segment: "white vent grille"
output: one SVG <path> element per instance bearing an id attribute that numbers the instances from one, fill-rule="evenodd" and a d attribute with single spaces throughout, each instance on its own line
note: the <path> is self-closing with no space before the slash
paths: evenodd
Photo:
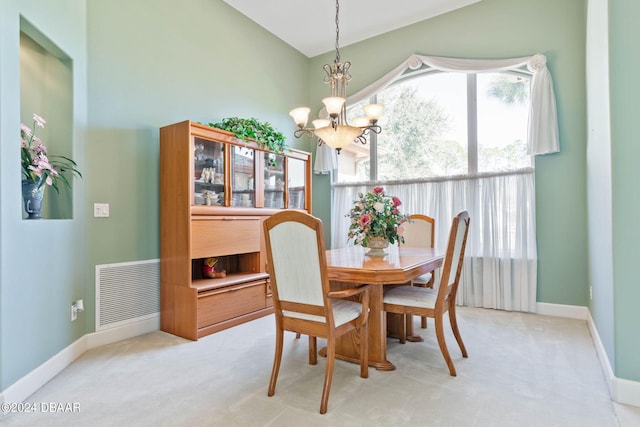
<path id="1" fill-rule="evenodd" d="M 160 306 L 160 266 L 159 259 L 142 261 L 101 265 L 96 266 L 96 331 L 102 330 L 142 320 L 159 316 Z"/>

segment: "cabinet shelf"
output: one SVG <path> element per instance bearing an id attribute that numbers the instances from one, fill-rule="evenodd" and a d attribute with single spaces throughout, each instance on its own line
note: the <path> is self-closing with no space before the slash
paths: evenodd
<path id="1" fill-rule="evenodd" d="M 264 170 L 265 174 L 274 175 L 280 175 L 280 176 L 284 175 L 284 170 L 264 168 Z"/>
<path id="2" fill-rule="evenodd" d="M 195 288 L 199 293 L 211 290 L 223 288 L 244 283 L 268 279 L 269 275 L 265 272 L 261 272 L 259 273 L 252 273 L 246 274 L 238 273 L 225 276 L 227 277 L 210 279 L 202 279 L 192 280 L 191 287 Z"/>
<path id="3" fill-rule="evenodd" d="M 217 183 L 207 182 L 196 180 L 195 183 L 201 186 L 214 187 L 224 187 L 224 184 L 222 183 Z"/>

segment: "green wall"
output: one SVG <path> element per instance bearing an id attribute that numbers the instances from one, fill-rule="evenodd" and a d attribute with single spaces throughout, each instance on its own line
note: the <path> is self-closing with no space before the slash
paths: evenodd
<path id="1" fill-rule="evenodd" d="M 640 58 L 637 54 L 637 41 L 640 36 L 637 19 L 640 14 L 640 3 L 635 0 L 609 0 L 610 55 L 609 59 L 611 106 L 611 135 L 613 206 L 613 247 L 615 346 L 615 372 L 616 376 L 640 382 L 640 365 L 638 357 L 640 350 L 639 318 L 637 305 L 640 300 L 640 289 L 637 271 L 638 255 L 638 244 L 640 237 L 638 214 L 640 207 L 640 192 L 637 184 L 640 179 L 638 164 L 640 157 L 640 142 L 637 129 L 637 105 L 640 86 L 637 77 L 640 73 Z"/>
<path id="2" fill-rule="evenodd" d="M 352 62 L 352 80 L 347 93 L 353 93 L 385 74 L 414 53 L 439 56 L 493 58 L 519 57 L 543 52 L 547 57 L 547 64 L 554 80 L 559 120 L 561 153 L 536 157 L 537 238 L 539 262 L 537 301 L 542 302 L 586 306 L 588 301 L 587 266 L 585 155 L 586 143 L 585 74 L 585 0 L 542 0 L 538 1 L 512 0 L 484 0 L 471 6 L 379 36 L 351 46 L 341 48 L 341 58 Z M 314 184 L 314 212 L 328 223 L 330 216 L 330 190 L 328 177 L 316 177 Z M 331 53 L 311 59 L 311 99 L 319 100 L 329 92 L 322 82 L 322 65 L 334 59 Z M 350 23 L 341 20 L 341 27 L 347 27 Z"/>
<path id="3" fill-rule="evenodd" d="M 70 323 L 70 309 L 72 301 L 84 297 L 87 284 L 84 268 L 86 264 L 85 252 L 84 185 L 74 186 L 72 219 L 27 221 L 22 219 L 20 185 L 21 181 L 19 131 L 21 105 L 20 88 L 20 41 L 21 17 L 63 51 L 73 64 L 73 81 L 70 94 L 73 107 L 72 129 L 73 147 L 71 155 L 84 171 L 84 130 L 86 126 L 86 12 L 84 0 L 59 0 L 47 2 L 32 0 L 1 0 L 0 5 L 0 95 L 0 206 L 0 371 L 0 390 L 3 390 L 85 334 L 86 330 L 81 322 Z M 55 127 L 55 113 L 46 124 L 49 129 Z M 34 104 L 40 106 L 46 104 L 46 100 Z"/>
<path id="4" fill-rule="evenodd" d="M 612 202 L 611 136 L 610 121 L 609 62 L 603 59 L 609 56 L 608 0 L 588 0 L 586 55 L 588 112 L 587 177 L 588 203 L 589 275 L 593 297 L 590 303 L 591 314 L 610 362 L 615 370 L 615 359 L 613 281 Z"/>

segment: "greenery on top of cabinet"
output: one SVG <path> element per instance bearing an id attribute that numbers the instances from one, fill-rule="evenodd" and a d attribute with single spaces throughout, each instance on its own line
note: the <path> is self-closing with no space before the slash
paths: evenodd
<path id="1" fill-rule="evenodd" d="M 265 148 L 271 151 L 281 153 L 287 148 L 286 139 L 282 133 L 274 130 L 270 123 L 266 122 L 262 122 L 255 118 L 246 119 L 235 117 L 221 119 L 219 123 L 208 123 L 209 126 L 228 131 L 233 133 L 239 139 L 244 141 L 253 140 L 258 143 L 261 147 Z"/>

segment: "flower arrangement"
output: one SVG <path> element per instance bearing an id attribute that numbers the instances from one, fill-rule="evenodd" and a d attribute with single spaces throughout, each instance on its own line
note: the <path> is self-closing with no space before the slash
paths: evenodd
<path id="1" fill-rule="evenodd" d="M 397 241 L 404 242 L 403 237 L 398 234 L 398 228 L 403 222 L 407 221 L 407 216 L 400 213 L 398 208 L 402 204 L 399 198 L 395 197 L 387 196 L 384 191 L 383 187 L 375 187 L 372 191 L 365 194 L 359 193 L 359 199 L 355 201 L 349 215 L 351 222 L 348 233 L 349 239 L 353 239 L 355 245 L 360 245 L 367 248 L 370 239 L 375 237 L 382 238 L 388 241 L 392 244 Z"/>
<path id="2" fill-rule="evenodd" d="M 20 127 L 21 143 L 21 156 L 22 174 L 23 180 L 32 181 L 38 183 L 38 189 L 45 184 L 53 187 L 59 193 L 58 181 L 62 181 L 69 189 L 71 186 L 69 180 L 64 174 L 69 172 L 82 178 L 81 172 L 77 168 L 77 164 L 70 158 L 63 156 L 47 156 L 47 148 L 44 144 L 35 134 L 37 127 L 43 128 L 46 123 L 45 119 L 34 113 L 32 127 L 29 127 L 22 122 Z"/>

